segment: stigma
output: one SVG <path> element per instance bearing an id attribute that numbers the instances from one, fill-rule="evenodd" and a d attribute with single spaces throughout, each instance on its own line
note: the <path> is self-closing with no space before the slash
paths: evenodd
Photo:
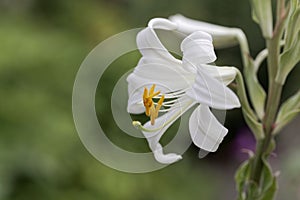
<path id="1" fill-rule="evenodd" d="M 143 96 L 143 102 L 145 109 L 145 114 L 150 117 L 151 125 L 153 125 L 155 124 L 155 120 L 158 116 L 159 111 L 163 103 L 164 99 L 164 95 L 162 95 L 158 102 L 157 102 L 155 107 L 155 103 L 153 101 L 153 97 L 154 97 L 160 94 L 160 91 L 154 92 L 155 90 L 155 85 L 154 83 L 148 92 L 148 90 L 145 86 Z"/>

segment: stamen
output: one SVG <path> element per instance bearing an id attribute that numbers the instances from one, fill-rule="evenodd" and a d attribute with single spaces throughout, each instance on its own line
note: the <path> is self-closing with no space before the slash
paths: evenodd
<path id="1" fill-rule="evenodd" d="M 187 101 L 189 102 L 185 102 L 186 104 L 182 109 L 178 110 L 178 112 L 176 113 L 169 119 L 163 124 L 159 127 L 154 129 L 149 129 L 144 127 L 141 123 L 142 122 L 137 121 L 133 121 L 132 123 L 134 127 L 142 131 L 147 132 L 155 132 L 160 130 L 169 124 L 173 121 L 179 116 L 177 115 L 181 115 L 183 110 L 187 109 L 190 105 L 191 105 L 192 101 Z"/>
<path id="2" fill-rule="evenodd" d="M 174 92 L 165 93 L 164 95 L 166 99 L 174 98 L 178 98 L 183 96 L 187 90 L 188 89 L 183 89 L 185 90 L 181 90 Z M 157 99 L 161 97 L 161 95 L 156 95 L 158 96 L 154 97 L 153 98 Z"/>
<path id="3" fill-rule="evenodd" d="M 165 106 L 169 107 L 173 105 L 175 104 L 173 103 L 175 103 L 179 100 L 177 99 L 173 99 L 175 100 L 170 100 L 162 103 L 163 106 Z M 158 105 L 158 103 L 153 103 L 156 105 Z"/>
<path id="4" fill-rule="evenodd" d="M 157 105 L 153 111 L 152 115 L 151 116 L 151 124 L 154 125 L 155 121 L 155 120 L 158 116 L 159 111 L 163 103 L 164 99 L 164 95 L 163 95 L 158 102 Z M 154 106 L 153 107 L 154 109 Z"/>
<path id="5" fill-rule="evenodd" d="M 155 86 L 157 85 L 153 84 L 148 93 L 148 90 L 145 86 L 143 96 L 143 101 L 145 109 L 145 114 L 150 117 L 151 123 L 151 125 L 153 125 L 155 124 L 155 120 L 158 116 L 159 110 L 161 107 L 163 103 L 164 99 L 164 95 L 161 96 L 159 101 L 157 102 L 159 103 L 154 103 L 152 99 L 153 98 L 161 93 L 159 92 L 161 91 L 154 92 L 155 88 Z M 157 105 L 156 107 L 154 106 Z"/>
<path id="6" fill-rule="evenodd" d="M 154 132 L 158 131 L 162 128 L 164 127 L 159 127 L 155 129 L 148 129 L 143 126 L 142 126 L 141 122 L 137 121 L 133 121 L 132 124 L 134 127 L 142 131 L 147 132 Z"/>

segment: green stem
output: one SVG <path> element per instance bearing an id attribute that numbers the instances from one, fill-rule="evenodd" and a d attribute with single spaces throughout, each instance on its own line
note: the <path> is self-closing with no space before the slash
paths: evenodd
<path id="1" fill-rule="evenodd" d="M 248 42 L 246 37 L 243 31 L 239 29 L 237 29 L 236 32 L 236 37 L 239 42 L 243 64 L 244 67 L 248 67 L 249 65 L 249 60 L 248 62 L 250 54 Z"/>
<path id="2" fill-rule="evenodd" d="M 272 88 L 269 94 L 267 104 L 266 112 L 263 123 L 264 129 L 264 134 L 265 136 L 263 140 L 258 141 L 257 145 L 256 152 L 253 163 L 253 167 L 251 172 L 250 179 L 254 182 L 259 185 L 262 172 L 263 166 L 262 160 L 264 156 L 268 156 L 266 153 L 268 149 L 273 138 L 273 137 L 272 133 L 274 128 L 273 125 L 274 124 L 279 105 L 281 96 L 282 86 L 275 82 L 274 83 L 271 88 Z"/>
<path id="3" fill-rule="evenodd" d="M 279 43 L 279 39 L 278 41 L 273 39 L 267 39 L 266 44 L 268 51 L 269 54 L 268 59 L 268 65 L 269 83 L 269 89 L 268 93 L 270 97 L 270 93 L 273 88 L 272 87 L 274 81 L 276 76 L 277 71 L 279 64 L 279 47 L 280 49 Z"/>
<path id="4" fill-rule="evenodd" d="M 273 125 L 275 121 L 280 101 L 282 89 L 282 85 L 276 82 L 275 81 L 276 74 L 279 66 L 279 47 L 280 37 L 276 35 L 271 39 L 267 39 L 267 48 L 269 53 L 268 58 L 269 85 L 268 96 L 265 115 L 263 120 L 263 124 L 264 138 L 257 143 L 256 153 L 253 162 L 253 164 L 250 176 L 250 180 L 259 185 L 261 181 L 261 177 L 263 166 L 262 159 L 268 156 L 266 153 L 268 149 L 273 138 L 272 132 L 274 128 Z"/>
<path id="5" fill-rule="evenodd" d="M 285 9 L 285 0 L 278 0 L 277 3 L 277 7 L 276 5 L 277 10 L 276 15 L 277 21 L 280 21 L 280 18 L 284 15 Z"/>
<path id="6" fill-rule="evenodd" d="M 259 185 L 261 177 L 263 164 L 262 160 L 265 155 L 267 157 L 266 153 L 273 138 L 272 132 L 274 128 L 273 125 L 275 121 L 279 106 L 282 90 L 282 84 L 275 82 L 276 75 L 279 68 L 280 43 L 282 35 L 284 24 L 285 14 L 284 0 L 277 0 L 277 20 L 273 34 L 271 39 L 266 38 L 266 44 L 268 52 L 268 68 L 269 80 L 268 99 L 267 99 L 265 115 L 263 120 L 263 124 L 264 138 L 257 143 L 256 154 L 254 158 L 252 170 L 250 176 L 250 180 L 254 182 Z"/>

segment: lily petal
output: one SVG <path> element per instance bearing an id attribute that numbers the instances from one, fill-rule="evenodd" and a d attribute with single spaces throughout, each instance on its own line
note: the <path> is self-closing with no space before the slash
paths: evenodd
<path id="1" fill-rule="evenodd" d="M 220 66 L 216 66 L 203 64 L 200 67 L 208 74 L 212 77 L 218 80 L 222 83 L 226 85 L 230 84 L 235 78 L 237 73 L 237 71 L 235 67 Z"/>
<path id="2" fill-rule="evenodd" d="M 169 17 L 170 21 L 176 23 L 178 27 L 177 30 L 181 32 L 186 34 L 190 34 L 196 31 L 203 31 L 208 33 L 212 35 L 214 42 L 215 49 L 216 48 L 223 48 L 233 46 L 238 44 L 237 35 L 238 35 L 240 30 L 236 28 L 232 28 L 213 24 L 188 18 L 183 16 L 183 15 L 178 14 Z"/>
<path id="3" fill-rule="evenodd" d="M 143 88 L 139 88 L 141 89 L 137 90 L 134 92 L 129 93 L 129 95 L 127 107 L 127 112 L 133 114 L 140 114 L 145 112 L 145 107 L 144 107 L 142 98 L 143 92 Z"/>
<path id="4" fill-rule="evenodd" d="M 168 154 L 164 154 L 161 144 L 159 142 L 160 139 L 167 129 L 184 113 L 196 103 L 186 96 L 179 98 L 177 103 L 174 104 L 170 111 L 163 115 L 157 118 L 155 122 L 155 126 L 150 124 L 152 123 L 148 122 L 143 126 L 147 129 L 153 129 L 151 130 L 159 129 L 158 131 L 152 132 L 147 132 L 143 131 L 143 133 L 147 140 L 149 144 L 150 149 L 153 151 L 154 155 L 158 162 L 165 164 L 170 164 L 177 161 L 182 158 L 180 155 L 172 153 Z"/>
<path id="5" fill-rule="evenodd" d="M 193 143 L 200 148 L 206 150 L 204 151 L 214 152 L 216 151 L 219 145 L 228 131 L 216 118 L 212 113 L 209 108 L 208 106 L 202 105 L 200 104 L 194 111 L 191 116 L 189 122 L 189 130 Z"/>
<path id="6" fill-rule="evenodd" d="M 157 145 L 154 151 L 153 151 L 155 159 L 159 162 L 163 164 L 171 164 L 178 161 L 182 159 L 182 156 L 174 153 L 170 153 L 166 154 L 163 153 L 163 149 L 160 143 L 157 143 Z"/>
<path id="7" fill-rule="evenodd" d="M 204 71 L 200 68 L 198 68 L 197 75 L 194 83 L 191 89 L 188 90 L 186 94 L 193 99 L 202 104 L 204 104 L 210 107 L 218 109 L 231 109 L 235 108 L 240 107 L 240 103 L 238 98 L 234 92 L 233 92 L 227 87 L 219 81 L 209 75 Z"/>
<path id="8" fill-rule="evenodd" d="M 151 57 L 165 59 L 175 62 L 178 62 L 178 60 L 172 56 L 169 52 L 161 42 L 156 33 L 155 30 L 156 29 L 171 30 L 169 31 L 175 30 L 177 29 L 177 25 L 169 20 L 161 18 L 156 18 L 149 21 L 148 27 L 141 31 L 137 34 L 137 45 L 142 55 L 146 57 Z"/>
<path id="9" fill-rule="evenodd" d="M 148 26 L 153 29 L 157 29 L 172 30 L 176 30 L 177 28 L 177 24 L 167 19 L 163 18 L 154 18 L 149 21 Z"/>
<path id="10" fill-rule="evenodd" d="M 147 64 L 139 65 L 134 69 L 133 73 L 129 76 L 127 80 L 129 84 L 133 83 L 138 86 L 144 85 L 145 83 L 150 82 L 155 83 L 159 88 L 159 86 L 167 88 L 172 91 L 180 90 L 188 87 L 193 83 L 195 76 L 195 75 L 189 72 L 180 66 L 177 67 L 171 64 L 167 65 L 168 64 L 153 63 L 149 63 Z M 165 89 L 161 92 L 163 92 L 167 89 Z"/>
<path id="11" fill-rule="evenodd" d="M 185 66 L 190 65 L 194 65 L 196 66 L 200 64 L 204 64 L 213 62 L 216 60 L 216 56 L 214 50 L 214 48 L 212 42 L 212 37 L 207 33 L 200 31 L 198 31 L 191 34 L 184 39 L 181 44 L 181 49 L 183 53 L 183 65 Z"/>

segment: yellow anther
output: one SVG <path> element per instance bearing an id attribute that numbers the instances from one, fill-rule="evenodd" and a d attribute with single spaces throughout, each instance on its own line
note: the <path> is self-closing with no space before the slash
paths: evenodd
<path id="1" fill-rule="evenodd" d="M 154 92 L 155 88 L 155 84 L 154 83 L 150 89 L 149 94 L 147 88 L 144 88 L 143 98 L 143 102 L 145 107 L 145 112 L 147 116 L 150 116 L 151 124 L 152 125 L 156 124 L 155 123 L 155 119 L 158 117 L 158 113 L 161 107 L 164 100 L 164 95 L 162 95 L 162 96 L 158 102 L 156 108 L 152 99 L 152 98 L 160 94 L 160 91 Z"/>

